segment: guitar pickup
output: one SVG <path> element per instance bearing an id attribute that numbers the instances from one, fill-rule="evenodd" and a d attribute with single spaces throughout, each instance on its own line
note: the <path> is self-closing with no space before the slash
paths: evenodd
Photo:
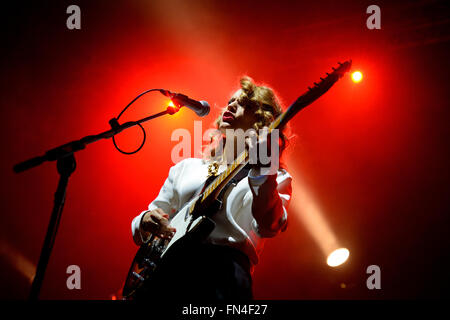
<path id="1" fill-rule="evenodd" d="M 134 277 L 141 281 L 143 281 L 146 279 L 139 274 L 133 271 L 132 273 Z"/>
<path id="2" fill-rule="evenodd" d="M 156 265 L 154 262 L 147 258 L 145 258 L 144 261 L 147 266 L 153 269 L 157 266 Z"/>

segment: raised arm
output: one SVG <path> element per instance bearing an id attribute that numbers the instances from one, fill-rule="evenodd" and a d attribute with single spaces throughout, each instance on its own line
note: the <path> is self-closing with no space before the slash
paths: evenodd
<path id="1" fill-rule="evenodd" d="M 291 182 L 292 180 L 291 176 L 283 169 L 278 171 L 278 174 L 272 175 L 258 175 L 258 170 L 252 169 L 249 174 L 249 184 L 253 196 L 252 203 L 252 214 L 254 218 L 252 225 L 256 232 L 262 237 L 272 237 L 285 230 L 287 226 L 287 210 L 292 192 Z"/>

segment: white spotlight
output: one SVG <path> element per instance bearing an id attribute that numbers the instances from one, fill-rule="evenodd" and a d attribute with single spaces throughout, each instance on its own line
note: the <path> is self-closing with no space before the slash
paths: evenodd
<path id="1" fill-rule="evenodd" d="M 334 267 L 338 266 L 342 264 L 348 259 L 349 255 L 350 254 L 348 249 L 344 248 L 340 248 L 333 251 L 333 252 L 329 254 L 327 259 L 327 263 L 330 267 Z"/>

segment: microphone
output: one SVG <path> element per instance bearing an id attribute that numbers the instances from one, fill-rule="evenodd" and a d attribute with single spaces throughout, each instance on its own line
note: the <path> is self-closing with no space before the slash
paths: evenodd
<path id="1" fill-rule="evenodd" d="M 207 101 L 200 101 L 194 100 L 185 95 L 178 93 L 173 93 L 167 90 L 161 89 L 160 92 L 166 96 L 167 96 L 172 100 L 174 104 L 180 107 L 184 106 L 187 107 L 196 113 L 199 117 L 203 117 L 209 114 L 210 110 L 210 106 Z"/>

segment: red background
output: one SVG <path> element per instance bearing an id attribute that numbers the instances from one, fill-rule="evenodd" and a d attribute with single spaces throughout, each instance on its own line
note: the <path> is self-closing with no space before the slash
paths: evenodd
<path id="1" fill-rule="evenodd" d="M 352 59 L 354 68 L 362 71 L 365 79 L 356 85 L 346 76 L 324 96 L 292 120 L 291 127 L 295 137 L 288 152 L 288 163 L 291 173 L 297 174 L 322 209 L 324 217 L 337 237 L 351 252 L 350 260 L 337 270 L 328 267 L 319 248 L 294 212 L 290 212 L 290 225 L 286 232 L 268 241 L 254 275 L 254 294 L 258 299 L 307 299 L 406 298 L 447 296 L 448 215 L 449 211 L 448 91 L 449 7 L 444 1 L 390 2 L 380 1 L 382 30 L 368 30 L 366 9 L 373 1 L 75 1 L 81 8 L 81 30 L 67 30 L 66 9 L 73 1 L 26 3 L 2 9 L 1 110 L 1 242 L 37 263 L 49 219 L 58 178 L 54 163 L 49 163 L 20 174 L 12 173 L 13 165 L 66 142 L 106 130 L 109 122 L 138 93 L 151 88 L 164 88 L 210 102 L 212 109 L 209 116 L 199 119 L 187 108 L 171 118 L 167 116 L 146 123 L 147 143 L 138 154 L 126 156 L 116 151 L 111 141 L 101 141 L 76 154 L 77 169 L 70 181 L 67 200 L 41 294 L 44 299 L 106 299 L 120 288 L 137 247 L 132 242 L 130 225 L 132 218 L 144 209 L 157 194 L 171 166 L 170 151 L 176 143 L 169 140 L 175 128 L 185 128 L 193 132 L 193 120 L 202 120 L 204 129 L 209 128 L 238 85 L 239 76 L 246 74 L 273 87 L 286 107 L 340 60 Z M 13 266 L 6 254 L 0 260 L 2 298 L 25 298 L 30 285 Z M 132 120 L 163 110 L 167 100 L 157 93 L 142 98 L 125 113 L 123 120 Z M 82 290 L 67 290 L 65 269 L 71 264 L 81 266 Z M 366 268 L 372 264 L 380 265 L 382 274 L 382 290 L 368 290 Z M 137 147 L 142 133 L 135 128 L 117 138 L 119 145 L 127 151 Z M 302 205 L 294 189 L 293 200 Z"/>

